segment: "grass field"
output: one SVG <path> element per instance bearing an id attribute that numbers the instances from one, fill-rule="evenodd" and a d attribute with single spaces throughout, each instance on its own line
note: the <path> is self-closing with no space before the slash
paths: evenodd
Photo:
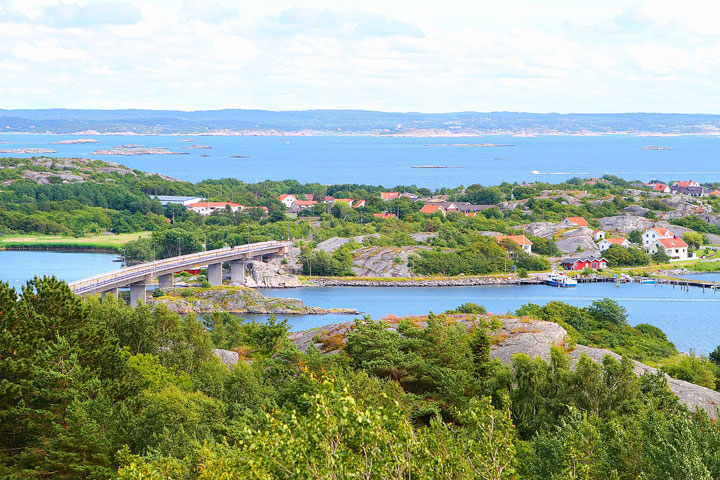
<path id="1" fill-rule="evenodd" d="M 120 251 L 127 242 L 150 236 L 152 232 L 142 232 L 113 235 L 101 235 L 75 238 L 75 237 L 44 235 L 15 235 L 0 237 L 0 249 L 26 248 L 31 249 L 35 248 L 40 249 L 48 248 L 69 249 L 73 248 L 94 250 L 99 249 L 104 249 Z"/>

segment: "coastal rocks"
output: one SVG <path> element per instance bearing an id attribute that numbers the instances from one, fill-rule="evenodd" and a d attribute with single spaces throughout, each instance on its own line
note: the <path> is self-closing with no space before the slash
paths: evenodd
<path id="1" fill-rule="evenodd" d="M 580 227 L 564 232 L 563 234 L 563 238 L 555 242 L 558 249 L 567 254 L 578 252 L 598 253 L 599 249 L 593 240 L 592 235 L 592 229 L 585 227 Z"/>
<path id="2" fill-rule="evenodd" d="M 346 278 L 317 277 L 306 280 L 306 284 L 318 286 L 363 286 L 368 287 L 372 286 L 395 287 L 434 287 L 457 286 L 505 285 L 541 284 L 543 282 L 536 277 L 522 278 L 510 276 L 475 276 L 444 278 L 400 278 L 384 280 L 380 278 L 368 278 L 358 277 L 350 279 Z"/>
<path id="3" fill-rule="evenodd" d="M 290 288 L 303 286 L 297 276 L 286 272 L 282 266 L 270 263 L 265 263 L 257 261 L 249 261 L 245 267 L 245 286 L 257 288 Z"/>
<path id="4" fill-rule="evenodd" d="M 408 265 L 409 256 L 421 249 L 427 249 L 430 247 L 414 247 L 410 246 L 400 247 L 384 247 L 372 246 L 370 247 L 364 247 L 353 252 L 353 264 L 352 271 L 357 275 L 363 277 L 410 277 L 413 275 Z"/>
<path id="5" fill-rule="evenodd" d="M 170 151 L 165 147 L 149 147 L 142 145 L 136 145 L 133 144 L 129 145 L 123 145 L 104 150 L 97 150 L 91 153 L 93 155 L 122 155 L 126 156 L 133 155 L 164 154 L 189 154 L 186 152 L 176 152 Z"/>
<path id="6" fill-rule="evenodd" d="M 269 314 L 326 314 L 331 313 L 355 315 L 361 313 L 354 309 L 327 309 L 307 306 L 300 299 L 267 297 L 250 288 L 242 287 L 215 287 L 207 289 L 197 289 L 189 290 L 173 288 L 164 290 L 165 296 L 147 299 L 147 305 L 163 304 L 173 311 L 180 314 L 195 313 L 202 314 L 220 311 L 234 313 Z M 193 292 L 190 296 L 182 296 L 182 290 Z"/>
<path id="7" fill-rule="evenodd" d="M 415 241 L 421 243 L 427 243 L 427 241 L 437 236 L 437 233 L 433 233 L 422 232 L 418 233 L 413 233 L 409 234 L 410 238 L 411 238 Z"/>
<path id="8" fill-rule="evenodd" d="M 646 215 L 649 211 L 650 210 L 639 205 L 631 205 L 625 208 L 624 207 L 623 212 L 633 215 L 639 216 L 641 217 L 645 217 Z"/>
<path id="9" fill-rule="evenodd" d="M 229 369 L 234 366 L 238 363 L 239 359 L 239 353 L 230 350 L 220 349 L 214 349 L 213 354 L 219 358 Z"/>
<path id="10" fill-rule="evenodd" d="M 52 149 L 44 148 L 18 148 L 14 149 L 4 149 L 0 150 L 0 153 L 5 154 L 40 154 L 57 153 L 57 151 Z"/>
<path id="11" fill-rule="evenodd" d="M 606 231 L 612 231 L 624 233 L 629 233 L 634 230 L 645 231 L 653 225 L 652 221 L 637 215 L 627 214 L 617 216 L 605 217 L 598 219 L 602 229 Z"/>
<path id="12" fill-rule="evenodd" d="M 78 139 L 62 140 L 54 142 L 51 142 L 51 144 L 60 145 L 67 145 L 82 144 L 95 143 L 99 143 L 98 140 L 89 138 L 82 138 Z"/>
<path id="13" fill-rule="evenodd" d="M 538 237 L 547 238 L 553 238 L 556 233 L 567 228 L 567 224 L 560 223 L 544 222 L 535 222 L 523 226 L 526 232 Z"/>
<path id="14" fill-rule="evenodd" d="M 37 172 L 29 170 L 25 170 L 22 175 L 22 178 L 33 181 L 39 184 L 51 184 L 55 179 L 59 180 L 59 183 L 82 183 L 86 179 L 82 176 L 69 173 L 59 172 Z"/>
<path id="15" fill-rule="evenodd" d="M 501 329 L 494 335 L 500 341 L 491 348 L 491 357 L 509 366 L 514 355 L 522 353 L 534 358 L 538 357 L 549 363 L 552 346 L 564 347 L 567 332 L 564 328 L 554 323 L 537 320 L 505 318 Z M 313 345 L 326 353 L 339 353 L 344 345 L 347 334 L 354 326 L 354 322 L 345 322 L 301 332 L 291 333 L 290 338 L 301 350 L 306 351 L 309 346 Z M 720 404 L 720 392 L 684 381 L 674 379 L 665 375 L 670 391 L 693 412 L 703 408 L 713 420 L 719 415 L 717 409 Z M 572 368 L 576 365 L 578 360 L 584 355 L 593 361 L 599 363 L 608 355 L 620 361 L 621 356 L 608 350 L 577 345 L 568 354 Z M 635 374 L 639 376 L 646 374 L 657 374 L 658 370 L 642 363 L 633 360 Z M 458 317 L 457 321 L 465 324 L 469 327 L 471 323 L 467 320 Z M 389 329 L 394 325 L 388 324 Z"/>
<path id="16" fill-rule="evenodd" d="M 379 237 L 379 234 L 372 234 L 366 235 L 357 236 L 349 238 L 341 237 L 332 237 L 324 241 L 319 243 L 316 248 L 319 250 L 325 251 L 327 253 L 332 253 L 347 243 L 352 242 L 362 244 L 365 239 L 371 237 Z"/>

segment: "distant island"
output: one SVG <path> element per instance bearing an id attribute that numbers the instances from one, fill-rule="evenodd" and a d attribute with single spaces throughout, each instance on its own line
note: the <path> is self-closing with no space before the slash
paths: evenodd
<path id="1" fill-rule="evenodd" d="M 147 110 L 117 110 L 31 109 L 25 110 L 0 110 L 0 127 L 4 133 L 28 133 L 78 135 L 86 136 L 115 134 L 166 135 L 190 136 L 179 141 L 195 142 L 197 136 L 216 135 L 313 136 L 322 135 L 358 135 L 424 137 L 468 137 L 484 135 L 512 135 L 518 137 L 531 137 L 539 135 L 577 135 L 630 134 L 638 136 L 720 135 L 720 115 L 703 114 L 620 113 L 616 114 L 572 114 L 508 112 L 407 113 L 354 110 L 275 111 L 234 109 L 207 111 Z M 468 143 L 446 146 L 501 146 L 492 144 Z"/>
<path id="2" fill-rule="evenodd" d="M 168 150 L 166 147 L 149 147 L 141 145 L 121 145 L 105 150 L 97 150 L 91 153 L 94 155 L 120 155 L 127 156 L 131 155 L 170 154 L 189 154 L 186 152 L 176 152 Z"/>
<path id="3" fill-rule="evenodd" d="M 674 148 L 661 146 L 649 145 L 650 146 L 645 146 L 640 149 L 644 150 L 675 150 Z"/>

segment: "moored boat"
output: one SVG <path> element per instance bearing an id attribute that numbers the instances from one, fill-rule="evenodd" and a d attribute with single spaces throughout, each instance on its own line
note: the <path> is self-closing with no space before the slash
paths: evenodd
<path id="1" fill-rule="evenodd" d="M 577 281 L 563 273 L 554 272 L 549 274 L 546 278 L 546 284 L 551 286 L 564 287 L 574 287 L 577 285 Z"/>

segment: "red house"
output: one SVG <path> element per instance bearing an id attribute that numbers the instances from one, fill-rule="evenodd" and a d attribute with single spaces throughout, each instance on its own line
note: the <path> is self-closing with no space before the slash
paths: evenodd
<path id="1" fill-rule="evenodd" d="M 574 258 L 568 258 L 563 260 L 562 264 L 564 269 L 569 270 L 583 270 L 587 268 L 592 269 L 603 269 L 607 268 L 607 260 L 601 257 L 576 257 Z"/>

